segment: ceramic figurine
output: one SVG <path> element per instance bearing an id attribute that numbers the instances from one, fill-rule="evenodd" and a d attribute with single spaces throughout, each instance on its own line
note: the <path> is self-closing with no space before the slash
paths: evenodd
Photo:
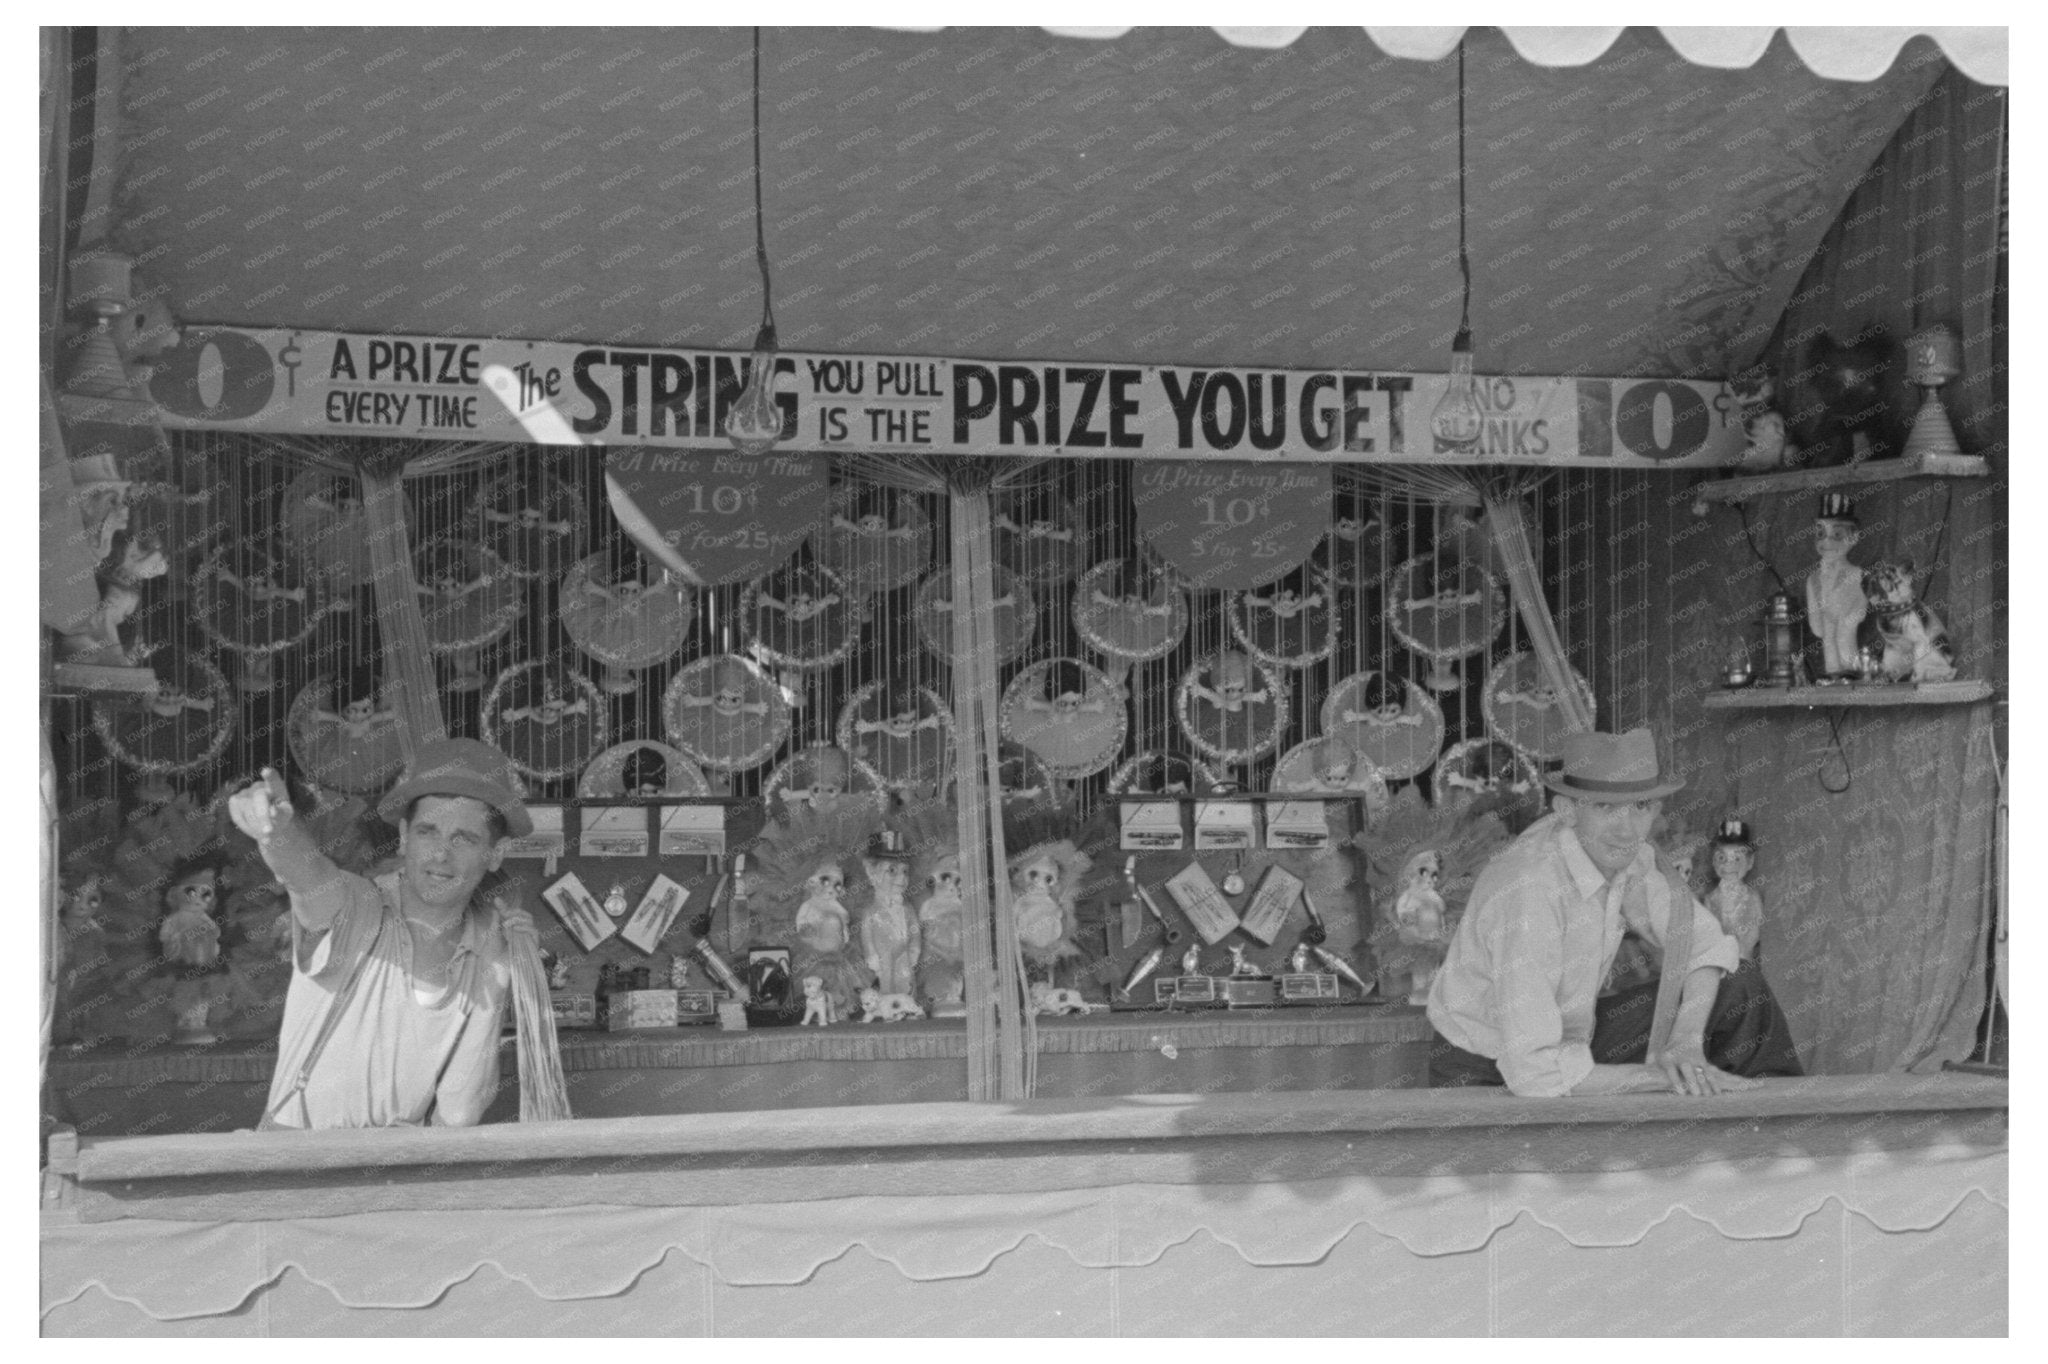
<path id="1" fill-rule="evenodd" d="M 1423 949 L 1410 955 L 1411 986 L 1408 1003 L 1426 1004 L 1430 982 L 1449 942 L 1444 926 L 1445 904 L 1437 888 L 1442 868 L 1441 856 L 1434 850 L 1426 849 L 1413 855 L 1402 869 L 1403 887 L 1393 908 L 1399 940 L 1406 946 Z"/>
<path id="2" fill-rule="evenodd" d="M 1231 962 L 1228 974 L 1234 977 L 1258 977 L 1264 974 L 1260 967 L 1248 960 L 1247 956 L 1248 946 L 1242 943 L 1233 943 L 1229 947 Z"/>
<path id="3" fill-rule="evenodd" d="M 1200 974 L 1200 961 L 1202 945 L 1199 940 L 1191 944 L 1180 960 L 1181 975 L 1192 976 Z"/>
<path id="4" fill-rule="evenodd" d="M 1932 609 L 1919 601 L 1910 562 L 1879 561 L 1863 572 L 1861 581 L 1863 596 L 1876 620 L 1878 633 L 1883 646 L 1877 669 L 1878 675 L 1889 681 L 1940 682 L 1955 678 L 1955 655 L 1942 622 Z"/>
<path id="5" fill-rule="evenodd" d="M 958 1013 L 964 1006 L 964 911 L 958 855 L 946 852 L 937 859 L 927 879 L 931 891 L 917 909 L 918 929 L 923 945 L 916 969 L 916 992 L 930 1002 L 935 1013 Z"/>
<path id="6" fill-rule="evenodd" d="M 908 993 L 892 992 L 888 993 L 872 988 L 860 990 L 858 998 L 864 1023 L 891 1022 L 925 1017 L 925 1012 Z"/>
<path id="7" fill-rule="evenodd" d="M 218 872 L 211 863 L 201 862 L 175 873 L 163 893 L 161 902 L 166 915 L 157 933 L 166 960 L 194 967 L 211 967 L 219 957 L 220 927 L 213 917 L 218 895 Z"/>
<path id="8" fill-rule="evenodd" d="M 119 629 L 140 606 L 143 582 L 167 574 L 169 562 L 152 537 L 119 531 L 112 537 L 119 556 L 99 571 L 100 604 L 80 630 L 59 637 L 57 656 L 65 664 L 122 669 L 135 667 L 138 659 L 120 640 Z"/>
<path id="9" fill-rule="evenodd" d="M 554 990 L 567 990 L 570 985 L 570 965 L 566 958 L 557 955 L 547 967 L 550 988 Z"/>
<path id="10" fill-rule="evenodd" d="M 1823 659 L 1822 679 L 1850 677 L 1857 673 L 1857 628 L 1869 611 L 1861 570 L 1846 557 L 1860 538 L 1860 529 L 1851 500 L 1844 493 L 1823 493 L 1813 535 L 1820 562 L 1804 581 L 1808 629 L 1821 640 Z"/>
<path id="11" fill-rule="evenodd" d="M 1028 1000 L 1032 1014 L 1036 1016 L 1063 1016 L 1086 1013 L 1088 1006 L 1080 994 L 1073 989 L 1053 987 L 1045 982 L 1033 982 L 1029 991 Z"/>
<path id="12" fill-rule="evenodd" d="M 889 996 L 908 996 L 912 989 L 921 948 L 920 923 L 905 901 L 911 856 L 901 834 L 892 829 L 876 832 L 863 859 L 863 868 L 873 888 L 873 901 L 862 915 L 860 930 L 865 963 L 874 974 L 882 994 Z"/>
<path id="13" fill-rule="evenodd" d="M 800 1022 L 801 1026 L 830 1026 L 835 1020 L 832 998 L 826 991 L 822 979 L 814 974 L 802 977 L 804 1006 Z"/>
<path id="14" fill-rule="evenodd" d="M 1788 438 L 1785 415 L 1776 407 L 1777 395 L 1775 379 L 1768 369 L 1755 368 L 1731 378 L 1730 387 L 1739 403 L 1745 437 L 1745 447 L 1735 459 L 1737 467 L 1750 472 L 1796 467 L 1801 461 L 1801 452 Z"/>
<path id="15" fill-rule="evenodd" d="M 829 1000 L 834 1018 L 849 1013 L 859 990 L 870 983 L 860 968 L 848 955 L 851 936 L 849 914 L 842 901 L 845 877 L 837 863 L 829 861 L 817 867 L 805 883 L 805 897 L 795 917 L 794 930 L 800 943 L 792 969 L 800 977 L 819 977 Z"/>
<path id="16" fill-rule="evenodd" d="M 1079 884 L 1093 860 L 1067 840 L 1031 848 L 1011 862 L 1012 910 L 1020 945 L 1027 966 L 1047 975 L 1059 961 L 1081 954 L 1073 939 L 1078 927 L 1074 905 Z"/>
<path id="17" fill-rule="evenodd" d="M 1713 841 L 1712 861 L 1717 883 L 1708 897 L 1707 906 L 1715 915 L 1725 932 L 1736 940 L 1743 960 L 1755 958 L 1759 944 L 1764 903 L 1760 893 L 1748 885 L 1746 879 L 1754 865 L 1754 843 L 1747 824 L 1739 819 L 1729 819 L 1722 824 Z"/>
<path id="18" fill-rule="evenodd" d="M 1290 956 L 1289 963 L 1290 970 L 1296 974 L 1302 974 L 1309 971 L 1311 946 L 1306 940 L 1297 944 Z"/>

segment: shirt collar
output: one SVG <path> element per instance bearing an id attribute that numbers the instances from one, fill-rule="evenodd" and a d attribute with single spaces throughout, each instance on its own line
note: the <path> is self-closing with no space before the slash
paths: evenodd
<path id="1" fill-rule="evenodd" d="M 465 907 L 463 924 L 452 955 L 459 955 L 465 952 L 482 954 L 486 945 L 483 935 L 482 922 L 486 916 L 479 912 L 474 895 L 470 904 Z M 385 901 L 399 917 L 403 918 L 401 876 L 396 870 L 374 878 L 375 882 L 385 893 Z"/>

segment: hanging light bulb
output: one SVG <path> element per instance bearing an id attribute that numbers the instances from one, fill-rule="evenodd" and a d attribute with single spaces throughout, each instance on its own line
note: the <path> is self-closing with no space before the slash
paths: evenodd
<path id="1" fill-rule="evenodd" d="M 1450 372 L 1445 393 L 1434 408 L 1431 421 L 1435 454 L 1463 454 L 1477 448 L 1483 428 L 1483 414 L 1477 399 L 1473 376 L 1473 338 L 1469 320 L 1471 278 L 1466 239 L 1466 190 L 1464 41 L 1461 37 L 1458 47 L 1458 117 L 1459 259 L 1462 282 L 1461 320 L 1452 343 Z"/>
<path id="2" fill-rule="evenodd" d="M 774 393 L 777 352 L 776 332 L 772 321 L 763 321 L 755 339 L 747 381 L 725 420 L 724 433 L 738 451 L 750 455 L 758 455 L 772 448 L 782 436 L 782 414 L 776 402 Z"/>
<path id="3" fill-rule="evenodd" d="M 763 454 L 774 446 L 783 434 L 781 411 L 776 402 L 777 340 L 772 310 L 772 290 L 763 223 L 760 140 L 760 29 L 753 29 L 753 120 L 757 258 L 762 284 L 762 320 L 755 339 L 747 379 L 724 424 L 724 433 L 738 451 L 748 455 Z"/>

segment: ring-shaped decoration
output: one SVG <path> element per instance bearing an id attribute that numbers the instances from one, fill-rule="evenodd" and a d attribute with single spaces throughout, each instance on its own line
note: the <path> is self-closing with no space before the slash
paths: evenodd
<path id="1" fill-rule="evenodd" d="M 184 481 L 137 483 L 128 490 L 129 530 L 154 533 L 159 545 L 174 568 L 221 541 L 234 537 L 241 529 L 233 523 L 226 509 L 234 503 L 229 485 L 218 468 L 207 466 L 196 468 L 188 465 Z"/>
<path id="2" fill-rule="evenodd" d="M 1325 697 L 1320 714 L 1322 733 L 1340 738 L 1389 781 L 1407 780 L 1428 769 L 1435 762 L 1445 734 L 1441 709 L 1420 686 L 1369 669 L 1342 678 Z"/>
<path id="3" fill-rule="evenodd" d="M 582 490 L 552 472 L 535 468 L 530 477 L 510 473 L 487 484 L 475 501 L 477 539 L 502 560 L 509 572 L 521 578 L 542 577 L 556 581 L 584 555 L 588 538 L 588 520 Z"/>
<path id="4" fill-rule="evenodd" d="M 503 669 L 484 698 L 481 726 L 484 737 L 506 755 L 518 771 L 538 781 L 552 781 L 575 776 L 607 741 L 608 726 L 603 695 L 584 675 L 550 660 L 531 660 Z"/>
<path id="5" fill-rule="evenodd" d="M 1227 784 L 1227 780 L 1196 758 L 1176 750 L 1143 750 L 1118 766 L 1107 780 L 1107 790 L 1110 795 L 1136 794 L 1201 794 L 1213 791 Z"/>
<path id="6" fill-rule="evenodd" d="M 888 488 L 847 484 L 834 491 L 828 520 L 810 535 L 813 558 L 837 574 L 854 593 L 864 596 L 901 587 L 916 580 L 931 563 L 933 533 L 930 519 L 916 496 Z"/>
<path id="7" fill-rule="evenodd" d="M 1066 801 L 1072 794 L 1069 780 L 1053 772 L 1036 753 L 1020 744 L 1004 739 L 998 743 L 998 785 L 1004 802 L 1057 804 Z"/>
<path id="8" fill-rule="evenodd" d="M 1392 632 L 1403 645 L 1420 656 L 1442 665 L 1484 650 L 1506 623 L 1507 598 L 1498 580 L 1478 561 L 1466 558 L 1447 559 L 1430 553 L 1406 560 L 1393 574 L 1388 587 L 1387 615 Z M 1447 682 L 1443 677 L 1432 679 L 1432 689 L 1444 690 L 1456 685 L 1454 673 Z"/>
<path id="9" fill-rule="evenodd" d="M 221 672 L 202 655 L 159 649 L 150 664 L 159 681 L 155 691 L 137 696 L 92 703 L 93 726 L 109 752 L 123 764 L 144 774 L 169 775 L 194 772 L 220 758 L 234 732 L 237 718 L 235 696 Z"/>
<path id="10" fill-rule="evenodd" d="M 219 546 L 204 559 L 190 582 L 191 609 L 208 639 L 222 648 L 247 656 L 273 656 L 307 639 L 329 608 L 322 580 L 305 573 L 299 560 L 273 540 L 232 540 Z"/>
<path id="11" fill-rule="evenodd" d="M 1387 780 L 1371 759 L 1357 752 L 1346 739 L 1331 735 L 1322 735 L 1292 746 L 1276 763 L 1268 785 L 1273 793 L 1365 797 L 1369 813 L 1376 815 L 1387 808 L 1391 798 Z"/>
<path id="12" fill-rule="evenodd" d="M 669 742 L 691 759 L 715 771 L 728 772 L 756 768 L 776 752 L 787 739 L 791 726 L 791 711 L 780 687 L 749 659 L 725 653 L 698 659 L 678 669 L 665 691 L 662 706 L 664 726 Z"/>
<path id="13" fill-rule="evenodd" d="M 577 562 L 562 578 L 557 591 L 557 612 L 572 642 L 607 668 L 606 690 L 631 691 L 634 684 L 629 674 L 623 684 L 615 683 L 613 675 L 651 667 L 675 656 L 685 645 L 696 614 L 695 597 L 689 588 L 634 554 L 630 571 L 616 572 L 608 555 L 600 552 Z"/>
<path id="14" fill-rule="evenodd" d="M 1339 616 L 1331 588 L 1314 580 L 1306 595 L 1291 586 L 1276 585 L 1228 593 L 1226 615 L 1233 638 L 1257 661 L 1288 669 L 1299 669 L 1331 657 L 1339 642 Z"/>
<path id="15" fill-rule="evenodd" d="M 990 516 L 994 560 L 1034 587 L 1050 587 L 1073 579 L 1089 533 L 1079 506 L 1055 485 L 1043 484 L 1000 491 L 993 496 Z"/>
<path id="16" fill-rule="evenodd" d="M 308 681 L 291 702 L 286 719 L 287 746 L 299 766 L 317 785 L 357 795 L 368 795 L 383 791 L 404 767 L 404 752 L 400 720 L 391 697 L 373 678 L 363 677 L 363 695 L 348 695 L 343 673 L 320 673 Z"/>
<path id="17" fill-rule="evenodd" d="M 887 787 L 880 775 L 869 765 L 835 745 L 820 741 L 804 745 L 771 770 L 762 787 L 762 799 L 771 819 L 790 805 L 803 804 L 815 809 L 849 797 L 880 803 L 887 799 Z"/>
<path id="18" fill-rule="evenodd" d="M 1564 739 L 1574 732 L 1567 727 L 1564 709 L 1534 652 L 1522 651 L 1491 666 L 1481 694 L 1481 709 L 1489 732 L 1538 766 L 1561 758 Z M 1583 699 L 1589 716 L 1594 713 L 1595 698 L 1591 685 L 1574 669 L 1571 676 Z"/>
<path id="19" fill-rule="evenodd" d="M 1008 569 L 995 564 L 991 576 L 992 633 L 995 649 L 995 661 L 999 666 L 1013 661 L 1027 652 L 1037 629 L 1037 600 L 1029 586 Z M 953 613 L 951 567 L 942 567 L 927 576 L 917 594 L 915 615 L 920 643 L 934 657 L 950 663 L 954 658 L 952 630 Z"/>
<path id="20" fill-rule="evenodd" d="M 295 476 L 285 488 L 282 521 L 283 542 L 306 561 L 311 574 L 340 589 L 371 583 L 374 569 L 370 551 L 371 532 L 363 506 L 360 482 L 353 476 L 312 468 Z M 401 498 L 400 515 L 408 525 L 413 517 Z"/>
<path id="21" fill-rule="evenodd" d="M 1127 729 L 1126 696 L 1104 671 L 1080 659 L 1065 657 L 1046 660 L 1022 668 L 1005 689 L 1000 706 L 1000 734 L 1034 753 L 1053 776 L 1067 780 L 1092 775 L 1109 767 L 1123 747 Z"/>
<path id="22" fill-rule="evenodd" d="M 667 744 L 648 739 L 635 739 L 616 744 L 599 753 L 583 771 L 578 781 L 577 796 L 586 798 L 641 797 L 698 797 L 711 795 L 709 784 L 702 770 L 680 751 Z"/>
<path id="23" fill-rule="evenodd" d="M 1432 793 L 1435 804 L 1440 808 L 1457 798 L 1499 794 L 1514 804 L 1533 803 L 1538 813 L 1544 797 L 1536 769 L 1525 756 L 1497 738 L 1485 737 L 1462 740 L 1440 754 L 1432 781 Z"/>
<path id="24" fill-rule="evenodd" d="M 1191 619 L 1187 595 L 1179 575 L 1167 566 L 1147 560 L 1113 559 L 1092 566 L 1077 582 L 1071 600 L 1071 616 L 1076 633 L 1086 645 L 1120 664 L 1152 660 L 1171 653 L 1185 637 Z"/>
<path id="25" fill-rule="evenodd" d="M 887 789 L 900 792 L 914 787 L 935 790 L 946 780 L 953 763 L 952 718 L 949 704 L 934 688 L 894 686 L 879 680 L 862 685 L 848 698 L 838 718 L 835 734 L 838 746 L 876 771 Z"/>
<path id="26" fill-rule="evenodd" d="M 1308 566 L 1312 579 L 1328 589 L 1340 592 L 1360 590 L 1377 584 L 1385 571 L 1386 557 L 1385 527 L 1375 512 L 1367 507 L 1347 511 L 1340 508 L 1323 538 L 1311 553 Z"/>
<path id="27" fill-rule="evenodd" d="M 777 666 L 809 670 L 830 667 L 850 655 L 869 614 L 869 598 L 852 592 L 836 573 L 815 562 L 792 563 L 746 586 L 740 597 L 738 609 L 745 634 L 757 656 Z"/>
<path id="28" fill-rule="evenodd" d="M 449 655 L 478 650 L 508 634 L 523 608 L 523 591 L 520 583 L 493 551 L 473 541 L 454 537 L 434 537 L 416 548 L 413 558 L 421 618 L 430 649 L 437 655 Z"/>
<path id="29" fill-rule="evenodd" d="M 1235 765 L 1252 762 L 1278 749 L 1291 713 L 1291 703 L 1285 683 L 1270 667 L 1235 651 L 1225 650 L 1202 655 L 1185 671 L 1176 690 L 1176 713 L 1181 729 L 1198 753 L 1211 760 Z"/>

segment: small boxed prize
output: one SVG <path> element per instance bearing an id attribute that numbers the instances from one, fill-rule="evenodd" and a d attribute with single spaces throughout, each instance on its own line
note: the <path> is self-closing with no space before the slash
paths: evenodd
<path id="1" fill-rule="evenodd" d="M 1276 981 L 1270 977 L 1227 977 L 1218 982 L 1223 1002 L 1230 1008 L 1272 1007 L 1277 1001 Z"/>
<path id="2" fill-rule="evenodd" d="M 1290 912 L 1299 899 L 1304 883 L 1285 868 L 1276 864 L 1267 867 L 1249 903 L 1241 915 L 1240 927 L 1245 933 L 1263 945 L 1270 945 L 1284 926 Z"/>
<path id="3" fill-rule="evenodd" d="M 689 891 L 665 875 L 657 873 L 621 933 L 623 939 L 644 952 L 653 953 L 689 897 Z"/>
<path id="4" fill-rule="evenodd" d="M 1239 918 L 1212 879 L 1199 863 L 1191 862 L 1165 883 L 1168 892 L 1205 942 L 1210 945 L 1218 943 L 1239 927 Z"/>
<path id="5" fill-rule="evenodd" d="M 1324 803 L 1320 801 L 1279 801 L 1267 807 L 1266 847 L 1276 850 L 1316 850 L 1326 848 L 1330 845 L 1330 829 Z"/>
<path id="6" fill-rule="evenodd" d="M 687 856 L 722 857 L 727 850 L 724 807 L 714 805 L 661 806 L 658 845 L 658 854 L 663 858 Z"/>
<path id="7" fill-rule="evenodd" d="M 1121 802 L 1119 807 L 1120 835 L 1119 848 L 1125 851 L 1178 851 L 1186 846 L 1180 803 L 1172 800 L 1126 800 Z"/>
<path id="8" fill-rule="evenodd" d="M 1258 848 L 1257 809 L 1252 803 L 1243 801 L 1200 801 L 1195 808 L 1194 846 L 1196 850 L 1242 851 Z"/>
<path id="9" fill-rule="evenodd" d="M 593 1028 L 596 1023 L 596 1001 L 593 993 L 569 990 L 550 990 L 550 1001 L 557 1028 Z"/>
<path id="10" fill-rule="evenodd" d="M 671 988 L 617 991 L 608 996 L 608 1030 L 613 1031 L 676 1027 L 678 1022 L 678 991 Z"/>
<path id="11" fill-rule="evenodd" d="M 1179 1005 L 1198 1004 L 1213 1004 L 1218 1002 L 1217 983 L 1215 978 L 1201 974 L 1173 977 L 1170 982 L 1174 987 L 1170 997 L 1172 1002 Z"/>
<path id="12" fill-rule="evenodd" d="M 718 1022 L 718 1010 L 719 992 L 710 989 L 696 988 L 686 988 L 675 991 L 677 1022 L 681 1024 L 708 1024 Z"/>
<path id="13" fill-rule="evenodd" d="M 578 846 L 580 854 L 587 857 L 619 857 L 640 858 L 649 855 L 650 844 L 647 808 L 638 806 L 588 807 L 583 809 L 581 834 Z"/>
<path id="14" fill-rule="evenodd" d="M 1290 973 L 1281 974 L 1277 979 L 1281 1001 L 1288 1004 L 1303 1003 L 1341 1003 L 1338 978 L 1334 973 L 1316 972 Z"/>
<path id="15" fill-rule="evenodd" d="M 566 854 L 563 807 L 551 805 L 529 805 L 527 811 L 533 825 L 533 833 L 511 839 L 506 853 L 506 858 L 557 859 Z"/>

